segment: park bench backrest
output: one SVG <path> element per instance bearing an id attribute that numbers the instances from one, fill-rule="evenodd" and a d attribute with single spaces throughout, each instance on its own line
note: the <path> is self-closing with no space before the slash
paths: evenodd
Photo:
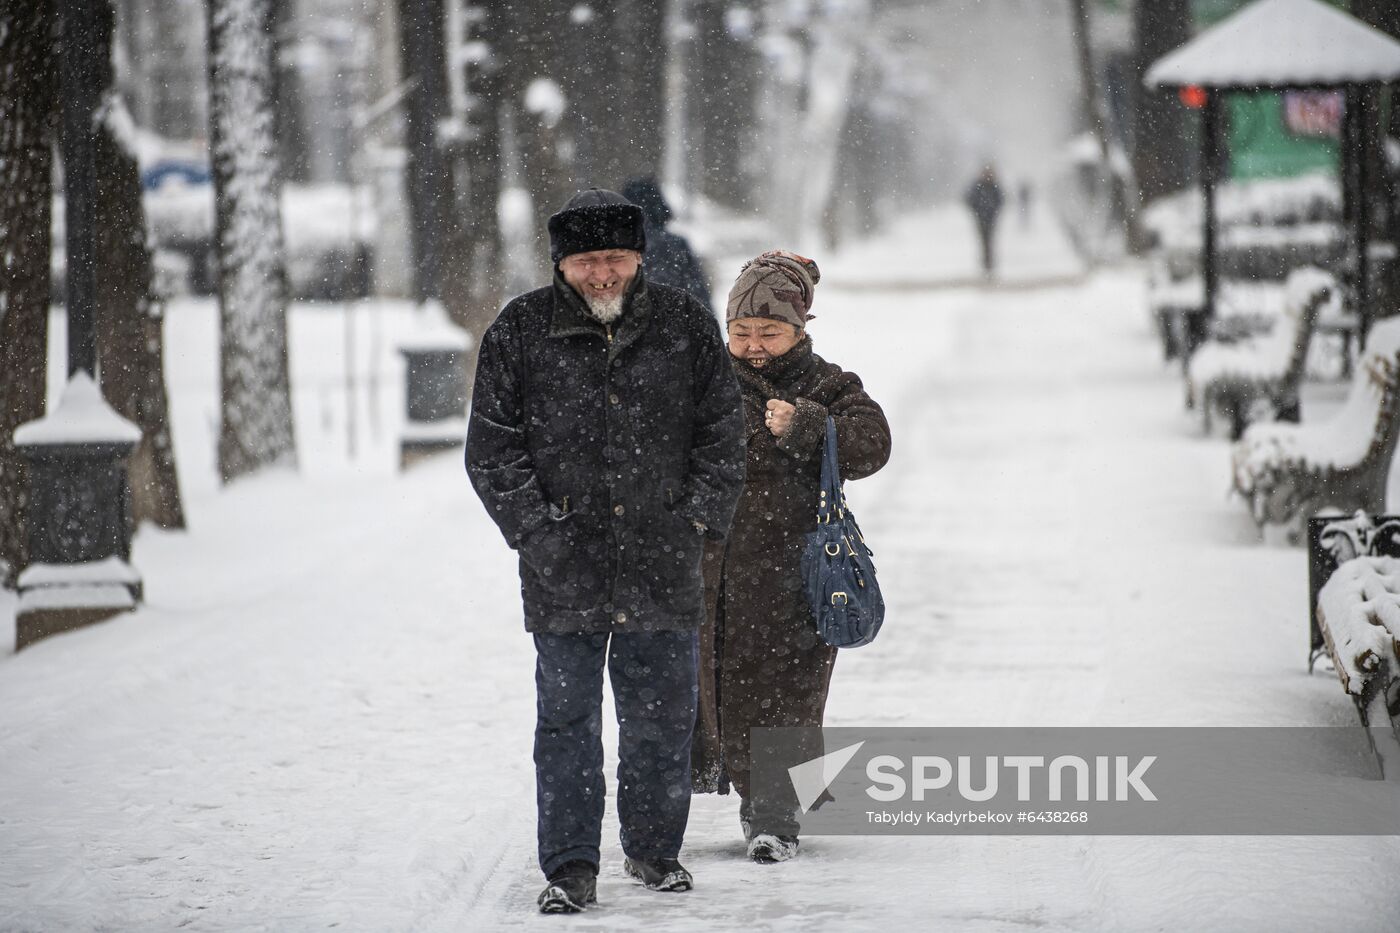
<path id="1" fill-rule="evenodd" d="M 1287 279 L 1286 287 L 1285 318 L 1295 323 L 1290 333 L 1287 327 L 1278 328 L 1281 338 L 1290 340 L 1288 363 L 1285 369 L 1285 379 L 1295 386 L 1301 381 L 1312 336 L 1323 308 L 1329 304 L 1340 304 L 1340 289 L 1334 276 L 1319 269 L 1309 267 L 1294 271 Z"/>
<path id="2" fill-rule="evenodd" d="M 1187 366 L 1188 379 L 1203 386 L 1219 379 L 1237 379 L 1242 376 L 1280 381 L 1295 388 L 1301 380 L 1312 335 L 1322 308 L 1330 302 L 1337 302 L 1340 291 L 1334 276 L 1314 268 L 1304 268 L 1291 274 L 1286 285 L 1282 310 L 1273 328 L 1247 341 L 1211 340 Z M 1244 374 L 1238 371 L 1246 366 Z"/>
<path id="3" fill-rule="evenodd" d="M 1369 441 L 1358 468 L 1373 468 L 1387 473 L 1400 435 L 1396 422 L 1400 407 L 1397 390 L 1400 386 L 1400 315 L 1382 320 L 1372 327 L 1352 380 L 1351 388 L 1345 403 L 1334 419 L 1341 432 L 1350 437 L 1367 437 Z"/>

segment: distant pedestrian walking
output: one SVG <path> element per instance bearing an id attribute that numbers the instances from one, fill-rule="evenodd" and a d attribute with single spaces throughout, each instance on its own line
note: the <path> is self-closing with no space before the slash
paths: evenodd
<path id="1" fill-rule="evenodd" d="M 692 877 L 677 861 L 691 805 L 690 758 L 696 715 L 697 632 L 706 614 L 701 564 L 704 542 L 722 539 L 731 523 L 744 477 L 744 419 L 740 392 L 715 316 L 687 293 L 646 282 L 640 264 L 646 243 L 641 210 L 615 192 L 593 189 L 577 195 L 547 222 L 555 271 L 553 283 L 507 303 L 482 339 L 466 448 L 466 467 L 475 490 L 519 559 L 526 630 L 533 634 L 537 657 L 535 746 L 539 864 L 548 880 L 538 905 L 546 913 L 578 912 L 595 901 L 605 794 L 601 707 L 604 669 L 609 673 L 619 725 L 617 807 L 626 872 L 654 891 L 689 891 Z"/>
<path id="2" fill-rule="evenodd" d="M 707 307 L 712 307 L 710 284 L 700 261 L 684 237 L 667 229 L 673 214 L 656 179 L 652 177 L 630 179 L 621 192 L 628 200 L 642 208 L 645 221 L 646 247 L 643 259 L 643 265 L 649 283 L 666 285 L 686 291 Z"/>
<path id="3" fill-rule="evenodd" d="M 988 164 L 983 169 L 976 181 L 967 189 L 964 199 L 972 213 L 977 226 L 982 252 L 982 266 L 984 273 L 990 276 L 995 270 L 994 238 L 997 221 L 1003 205 L 1004 197 L 993 166 Z"/>

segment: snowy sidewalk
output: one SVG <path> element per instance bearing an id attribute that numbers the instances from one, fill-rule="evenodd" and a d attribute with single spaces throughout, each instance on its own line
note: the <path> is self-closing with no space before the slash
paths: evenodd
<path id="1" fill-rule="evenodd" d="M 141 533 L 133 560 L 144 572 L 149 600 L 137 614 L 0 658 L 0 930 L 492 930 L 508 926 L 584 930 L 1153 930 L 1390 931 L 1400 927 L 1400 899 L 1393 891 L 1400 841 L 1378 837 L 812 837 L 792 864 L 759 867 L 744 860 L 735 798 L 696 797 L 684 858 L 698 880 L 690 895 L 656 896 L 623 879 L 612 811 L 605 825 L 600 907 L 574 919 L 535 915 L 532 650 L 521 626 L 513 558 L 471 494 L 456 456 L 447 456 L 401 476 L 375 469 L 265 476 L 218 493 L 203 478 L 193 484 L 190 534 Z M 891 603 L 879 642 L 838 659 L 829 711 L 832 725 L 1239 725 L 1352 724 L 1355 713 L 1331 676 L 1305 674 L 1305 555 L 1259 546 L 1242 507 L 1228 500 L 1228 450 L 1181 412 L 1179 375 L 1160 365 L 1136 274 L 1122 271 L 1056 289 L 818 290 L 816 348 L 860 374 L 893 423 L 894 457 L 885 472 L 850 487 Z M 213 347 L 192 338 L 175 365 L 199 369 Z M 193 408 L 180 440 L 206 429 Z M 837 281 L 850 256 L 831 263 Z"/>
<path id="2" fill-rule="evenodd" d="M 822 264 L 824 289 L 912 293 L 935 288 L 971 287 L 1000 290 L 1022 290 L 1078 283 L 1087 271 L 1049 209 L 1037 204 L 1026 215 L 1009 206 L 1003 212 L 994 234 L 996 273 L 988 278 L 980 269 L 980 249 L 977 231 L 969 209 L 953 202 L 896 221 L 890 230 L 873 240 L 854 244 Z"/>

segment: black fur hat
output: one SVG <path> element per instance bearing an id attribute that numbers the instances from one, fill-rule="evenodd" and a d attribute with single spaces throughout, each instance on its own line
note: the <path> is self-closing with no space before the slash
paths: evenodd
<path id="1" fill-rule="evenodd" d="M 646 241 L 642 209 L 615 192 L 604 189 L 591 188 L 574 195 L 559 212 L 551 216 L 548 221 L 552 261 L 556 264 L 565 257 L 576 253 L 612 249 L 625 249 L 645 252 Z"/>

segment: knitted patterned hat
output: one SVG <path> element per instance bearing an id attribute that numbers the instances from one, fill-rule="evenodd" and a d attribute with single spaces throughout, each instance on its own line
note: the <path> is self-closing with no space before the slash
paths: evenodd
<path id="1" fill-rule="evenodd" d="M 809 313 L 813 302 L 815 285 L 820 281 L 820 272 L 815 261 L 786 250 L 770 250 L 744 264 L 729 295 L 726 311 L 726 323 L 745 317 L 756 317 L 783 320 L 801 329 L 815 316 Z"/>

